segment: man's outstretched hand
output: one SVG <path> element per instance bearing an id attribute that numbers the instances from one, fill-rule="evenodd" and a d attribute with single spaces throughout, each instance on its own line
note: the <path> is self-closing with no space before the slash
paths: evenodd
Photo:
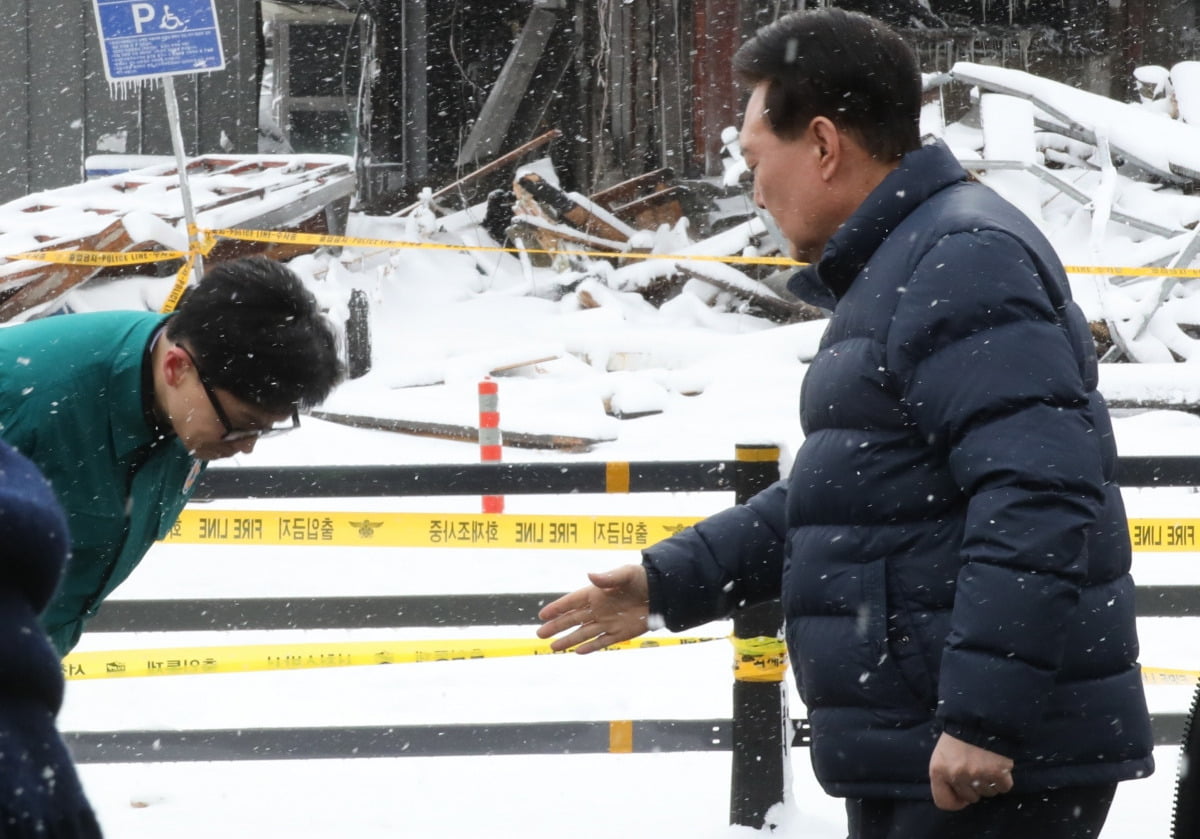
<path id="1" fill-rule="evenodd" d="M 542 608 L 538 618 L 544 622 L 537 632 L 539 638 L 550 638 L 566 632 L 551 643 L 552 650 L 560 651 L 578 646 L 576 652 L 584 654 L 600 650 L 612 644 L 631 639 L 646 632 L 649 613 L 649 592 L 645 569 L 639 565 L 627 565 L 607 572 L 587 574 L 591 584 L 558 599 Z"/>

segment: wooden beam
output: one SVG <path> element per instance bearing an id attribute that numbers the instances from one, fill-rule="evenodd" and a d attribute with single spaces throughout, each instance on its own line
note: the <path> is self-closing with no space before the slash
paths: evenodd
<path id="1" fill-rule="evenodd" d="M 7 321 L 16 316 L 53 299 L 92 278 L 104 268 L 99 265 L 65 265 L 38 263 L 34 269 L 5 279 L 16 279 L 24 275 L 32 275 L 30 279 L 5 297 L 0 306 L 0 322 Z M 114 252 L 124 252 L 156 248 L 157 243 L 136 243 L 132 241 L 122 220 L 116 219 L 99 233 L 78 240 L 76 249 Z"/>
<path id="2" fill-rule="evenodd" d="M 674 179 L 674 171 L 670 168 L 664 167 L 634 176 L 591 195 L 592 201 L 610 210 L 616 205 L 625 204 L 648 192 L 666 188 Z"/>
<path id="3" fill-rule="evenodd" d="M 683 201 L 689 194 L 687 188 L 681 185 L 675 185 L 651 193 L 611 209 L 613 214 L 623 221 L 639 229 L 653 230 L 663 223 L 673 227 L 684 214 Z"/>
<path id="4" fill-rule="evenodd" d="M 589 235 L 617 242 L 628 242 L 629 234 L 602 218 L 571 195 L 559 189 L 533 172 L 520 177 L 514 186 L 518 202 L 524 211 L 532 215 L 549 216 L 549 221 L 566 223 Z"/>
<path id="5" fill-rule="evenodd" d="M 383 430 L 464 442 L 478 442 L 479 429 L 475 426 L 345 414 L 313 410 L 312 417 L 352 427 L 376 430 Z M 516 448 L 551 449 L 572 452 L 586 452 L 605 439 L 569 435 L 547 434 L 534 434 L 502 429 L 503 445 Z"/>
<path id="6" fill-rule="evenodd" d="M 762 294 L 728 282 L 719 277 L 704 273 L 693 267 L 680 265 L 676 267 L 680 274 L 700 281 L 747 300 L 754 306 L 761 310 L 764 316 L 773 321 L 780 323 L 790 323 L 813 319 L 814 308 L 798 301 L 794 302 L 782 299 L 766 288 Z M 747 282 L 753 282 L 748 277 Z M 818 312 L 818 316 L 824 316 Z"/>
<path id="7" fill-rule="evenodd" d="M 520 105 L 527 94 L 543 54 L 559 21 L 554 11 L 536 7 L 531 10 L 530 15 L 458 156 L 457 165 L 464 166 L 495 156 L 503 145 Z"/>
<path id="8" fill-rule="evenodd" d="M 559 129 L 551 129 L 462 177 L 431 194 L 431 201 L 458 190 L 470 183 L 495 171 L 504 166 L 514 163 L 527 154 L 561 137 L 562 133 Z M 422 204 L 419 200 L 393 214 L 398 217 L 404 217 Z"/>

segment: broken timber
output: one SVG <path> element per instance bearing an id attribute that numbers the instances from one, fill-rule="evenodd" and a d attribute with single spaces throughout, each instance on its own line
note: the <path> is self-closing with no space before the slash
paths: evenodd
<path id="1" fill-rule="evenodd" d="M 797 300 L 784 299 L 769 287 L 746 277 L 735 282 L 731 281 L 729 275 L 721 276 L 717 271 L 705 270 L 695 263 L 676 265 L 676 270 L 686 277 L 700 281 L 744 299 L 752 306 L 757 308 L 770 320 L 780 323 L 786 323 L 817 319 L 826 316 L 819 309 Z M 762 285 L 761 290 L 754 288 L 755 285 Z M 724 266 L 725 272 L 734 270 Z"/>
<path id="2" fill-rule="evenodd" d="M 439 198 L 461 189 L 477 180 L 486 176 L 507 165 L 513 164 L 525 155 L 561 137 L 562 132 L 557 129 L 551 129 L 543 134 L 484 165 L 431 194 L 429 199 L 432 203 Z M 422 205 L 423 201 L 417 201 L 393 214 L 397 217 L 404 217 Z"/>
<path id="3" fill-rule="evenodd" d="M 674 182 L 674 171 L 669 168 L 660 168 L 626 180 L 593 194 L 590 199 L 596 204 L 608 210 L 616 217 L 638 229 L 655 229 L 662 223 L 673 227 L 684 214 L 683 203 L 691 196 L 688 188 Z"/>
<path id="4" fill-rule="evenodd" d="M 514 188 L 518 204 L 526 214 L 545 217 L 552 221 L 568 224 L 589 236 L 625 243 L 635 231 L 595 203 L 574 194 L 568 193 L 551 184 L 535 173 L 527 173 L 517 178 Z"/>
<path id="5" fill-rule="evenodd" d="M 474 426 L 367 416 L 317 411 L 312 411 L 311 417 L 352 427 L 374 430 L 383 430 L 464 442 L 477 442 L 480 430 Z M 538 434 L 525 433 L 501 429 L 503 445 L 508 447 L 536 449 L 551 449 L 576 453 L 586 452 L 605 440 L 570 435 Z"/>
<path id="6" fill-rule="evenodd" d="M 30 251 L 100 251 L 110 253 L 179 249 L 185 234 L 178 228 L 184 216 L 175 163 L 166 163 L 67 187 L 29 195 L 3 206 L 12 212 L 13 229 L 0 228 L 0 254 Z M 207 155 L 191 159 L 186 166 L 198 224 L 203 228 L 207 220 L 218 221 L 221 228 L 341 233 L 355 179 L 350 157 L 328 155 Z M 155 266 L 62 265 L 18 259 L 0 265 L 0 321 L 6 321 L 46 303 L 97 276 L 116 276 L 122 273 L 159 271 Z M 252 253 L 264 253 L 283 260 L 316 248 L 308 245 L 245 242 L 221 239 L 206 258 L 209 264 Z M 154 231 L 152 223 L 162 223 L 161 231 Z"/>
<path id="7" fill-rule="evenodd" d="M 89 279 L 101 270 L 100 266 L 32 263 L 30 267 L 5 275 L 0 284 L 0 322 L 6 321 L 22 312 L 50 301 L 66 291 Z M 118 253 L 150 249 L 155 244 L 146 242 L 134 243 L 123 224 L 118 218 L 96 234 L 79 240 L 81 250 L 93 250 Z"/>

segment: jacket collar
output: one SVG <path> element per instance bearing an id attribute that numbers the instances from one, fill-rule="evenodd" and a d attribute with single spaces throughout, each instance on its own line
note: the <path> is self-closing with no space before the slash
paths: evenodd
<path id="1" fill-rule="evenodd" d="M 806 302 L 830 310 L 845 295 L 854 279 L 893 230 L 917 207 L 938 191 L 968 176 L 945 144 L 940 140 L 906 154 L 895 169 L 888 174 L 838 230 L 826 245 L 819 263 L 803 267 L 789 279 L 788 289 Z"/>
<path id="2" fill-rule="evenodd" d="M 162 429 L 158 428 L 147 415 L 147 406 L 153 404 L 153 378 L 147 378 L 150 351 L 153 339 L 164 319 L 156 319 L 134 330 L 125 344 L 117 350 L 117 355 L 113 363 L 108 387 L 111 407 L 111 425 L 110 429 L 112 444 L 118 457 L 124 457 L 140 447 L 150 444 L 162 437 Z"/>

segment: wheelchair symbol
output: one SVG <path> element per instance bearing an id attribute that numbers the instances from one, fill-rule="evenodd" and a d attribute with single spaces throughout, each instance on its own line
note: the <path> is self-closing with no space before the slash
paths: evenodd
<path id="1" fill-rule="evenodd" d="M 185 26 L 185 22 L 172 13 L 169 6 L 164 5 L 162 18 L 159 23 L 159 29 L 168 31 L 172 31 Z"/>
<path id="2" fill-rule="evenodd" d="M 130 9 L 136 34 L 141 35 L 148 29 L 156 28 L 160 31 L 172 31 L 186 27 L 187 22 L 181 19 L 171 11 L 170 6 L 165 5 L 155 27 L 155 18 L 158 12 L 152 3 L 138 2 L 130 5 Z"/>

